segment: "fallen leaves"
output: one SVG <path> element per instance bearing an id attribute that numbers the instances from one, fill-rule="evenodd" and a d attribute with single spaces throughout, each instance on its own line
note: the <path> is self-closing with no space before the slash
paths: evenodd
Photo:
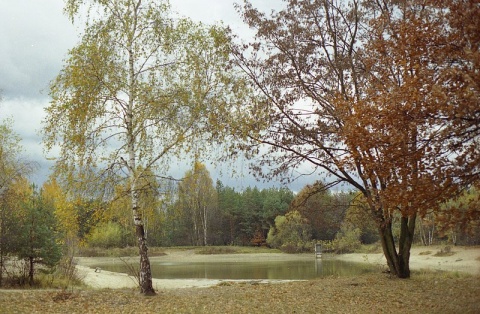
<path id="1" fill-rule="evenodd" d="M 223 313 L 421 313 L 480 313 L 480 292 L 479 277 L 456 278 L 448 273 L 415 274 L 414 277 L 406 280 L 391 278 L 381 274 L 368 274 L 356 277 L 327 278 L 309 281 L 269 284 L 233 283 L 207 288 L 193 288 L 159 291 L 157 295 L 152 297 L 144 297 L 135 290 L 76 290 L 68 292 L 64 291 L 32 290 L 0 290 L 1 313 L 114 313 Z"/>

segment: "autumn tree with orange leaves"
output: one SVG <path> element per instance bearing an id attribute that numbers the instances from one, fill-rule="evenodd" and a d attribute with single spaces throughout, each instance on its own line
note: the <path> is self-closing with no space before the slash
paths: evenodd
<path id="1" fill-rule="evenodd" d="M 248 107 L 252 114 L 265 122 L 248 126 L 253 132 L 238 134 L 245 139 L 241 147 L 253 154 L 264 151 L 262 162 L 254 167 L 258 175 L 268 178 L 284 174 L 307 163 L 320 173 L 328 174 L 331 184 L 348 183 L 363 195 L 378 229 L 384 253 L 391 273 L 401 278 L 410 278 L 409 257 L 417 218 L 438 210 L 441 204 L 480 181 L 480 70 L 480 38 L 479 34 L 480 8 L 476 1 L 387 0 L 383 1 L 289 0 L 285 9 L 267 16 L 257 10 L 247 1 L 238 8 L 246 23 L 257 31 L 254 42 L 236 47 L 237 64 L 244 70 L 263 97 Z M 397 215 L 401 217 L 400 239 L 395 240 L 392 230 L 392 220 Z M 464 219 L 480 219 L 479 210 L 472 207 L 462 215 Z M 441 220 L 454 217 L 455 207 L 448 213 L 442 212 Z"/>

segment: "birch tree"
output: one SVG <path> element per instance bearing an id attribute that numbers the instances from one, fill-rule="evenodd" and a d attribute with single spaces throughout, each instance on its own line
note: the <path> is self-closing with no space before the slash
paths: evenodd
<path id="1" fill-rule="evenodd" d="M 131 209 L 140 256 L 140 289 L 143 294 L 154 294 L 143 219 L 139 201 L 138 181 L 144 171 L 149 171 L 166 177 L 171 160 L 189 152 L 192 144 L 210 136 L 212 140 L 220 138 L 222 132 L 216 127 L 236 97 L 231 96 L 243 85 L 228 69 L 229 40 L 223 27 L 217 26 L 208 27 L 194 23 L 187 19 L 176 19 L 171 16 L 168 1 L 134 0 L 96 0 L 87 2 L 82 0 L 67 0 L 65 11 L 72 21 L 76 18 L 85 21 L 85 30 L 77 46 L 70 50 L 63 69 L 51 85 L 51 100 L 44 123 L 44 141 L 48 151 L 59 146 L 60 152 L 56 165 L 57 172 L 75 172 L 84 167 L 97 167 L 104 170 L 101 178 L 114 177 L 128 181 Z"/>
<path id="2" fill-rule="evenodd" d="M 186 215 L 184 216 L 189 218 L 193 228 L 192 240 L 195 245 L 208 245 L 208 232 L 212 215 L 217 206 L 218 201 L 217 192 L 213 185 L 213 182 L 207 169 L 202 163 L 195 161 L 193 169 L 187 172 L 183 181 L 179 183 L 179 203 Z"/>

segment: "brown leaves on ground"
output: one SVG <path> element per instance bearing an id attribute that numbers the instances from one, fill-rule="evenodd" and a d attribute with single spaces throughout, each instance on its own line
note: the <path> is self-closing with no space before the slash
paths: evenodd
<path id="1" fill-rule="evenodd" d="M 159 291 L 157 295 L 152 297 L 145 297 L 133 290 L 89 290 L 68 292 L 62 291 L 28 290 L 1 290 L 0 295 L 0 313 L 139 313 L 314 313 L 480 313 L 480 292 L 479 277 L 454 278 L 452 274 L 438 273 L 439 274 L 415 275 L 412 279 L 404 280 L 390 278 L 384 275 L 372 274 L 347 278 L 330 278 L 308 281 L 272 284 L 244 283 L 227 283 L 211 288 L 196 288 Z"/>

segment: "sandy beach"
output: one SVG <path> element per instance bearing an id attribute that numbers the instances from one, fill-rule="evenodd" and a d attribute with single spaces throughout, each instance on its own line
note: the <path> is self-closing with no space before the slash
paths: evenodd
<path id="1" fill-rule="evenodd" d="M 453 271 L 463 272 L 474 275 L 480 275 L 480 247 L 453 247 L 451 256 L 434 256 L 443 247 L 437 246 L 429 247 L 414 247 L 411 251 L 410 265 L 412 270 L 419 270 L 423 269 L 430 270 Z M 225 254 L 211 255 L 203 255 L 195 254 L 193 250 L 167 250 L 165 255 L 150 258 L 152 262 L 159 261 L 166 262 L 171 261 L 206 262 L 210 261 L 221 262 L 258 260 L 272 261 L 307 260 L 314 258 L 312 254 L 304 254 L 296 255 L 280 253 Z M 97 257 L 95 258 L 83 257 L 76 258 L 79 275 L 87 285 L 95 289 L 108 288 L 112 289 L 133 288 L 137 286 L 135 278 L 124 273 L 119 273 L 95 269 L 90 266 L 113 261 L 122 262 L 118 259 Z M 253 281 L 249 280 L 188 279 L 157 279 L 153 278 L 153 287 L 158 291 L 169 289 L 211 287 L 219 284 L 224 281 L 228 282 L 237 281 Z M 366 263 L 386 268 L 385 258 L 382 253 L 369 254 L 355 253 L 351 254 L 336 255 L 329 257 L 351 262 Z M 285 280 L 254 280 L 259 283 L 270 282 L 281 282 Z"/>
<path id="2" fill-rule="evenodd" d="M 423 247 L 413 247 L 411 250 L 410 265 L 411 270 L 435 270 L 455 272 L 462 272 L 474 275 L 480 275 L 480 247 L 451 247 L 452 256 L 436 256 L 434 255 L 444 247 L 440 246 Z M 383 253 L 369 254 L 353 253 L 355 254 L 349 254 L 337 255 L 336 258 L 344 261 L 369 263 L 374 265 L 385 266 L 386 270 L 386 261 Z"/>

